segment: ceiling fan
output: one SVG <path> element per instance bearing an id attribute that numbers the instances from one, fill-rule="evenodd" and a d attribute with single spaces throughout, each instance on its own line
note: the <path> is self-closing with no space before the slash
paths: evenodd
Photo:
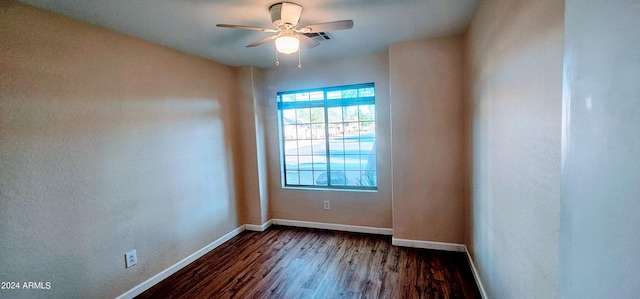
<path id="1" fill-rule="evenodd" d="M 278 53 L 289 54 L 297 52 L 299 61 L 298 67 L 301 68 L 300 55 L 300 43 L 307 47 L 311 48 L 316 46 L 320 43 L 304 34 L 351 29 L 354 24 L 352 20 L 344 20 L 308 25 L 298 28 L 300 18 L 302 11 L 302 6 L 291 2 L 282 2 L 271 5 L 269 10 L 274 28 L 269 28 L 239 25 L 221 24 L 215 25 L 218 27 L 260 31 L 270 33 L 278 33 L 245 46 L 248 47 L 255 47 L 261 45 L 275 39 L 276 55 L 276 65 L 279 65 L 278 57 Z"/>

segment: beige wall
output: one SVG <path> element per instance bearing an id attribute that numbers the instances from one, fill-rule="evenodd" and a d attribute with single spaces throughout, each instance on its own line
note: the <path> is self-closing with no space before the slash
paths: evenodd
<path id="1" fill-rule="evenodd" d="M 0 241 L 4 253 L 2 275 L 13 279 L 50 281 L 56 290 L 46 296 L 64 296 L 90 294 L 108 297 L 118 295 L 170 266 L 241 224 L 260 224 L 275 218 L 388 228 L 392 228 L 391 141 L 388 53 L 307 64 L 301 70 L 285 59 L 280 67 L 264 70 L 251 67 L 232 69 L 18 4 L 7 4 L 2 19 L 2 76 L 1 127 L 2 229 L 7 232 Z M 279 147 L 275 95 L 276 91 L 367 82 L 376 83 L 379 190 L 374 192 L 292 190 L 281 188 Z M 412 222 L 401 222 L 397 226 L 406 238 L 460 242 L 460 233 L 456 227 L 451 238 L 440 234 L 421 236 L 421 227 Z M 140 264 L 130 269 L 123 269 L 123 253 L 137 248 Z M 441 44 L 460 55 L 459 37 Z M 331 200 L 332 210 L 323 210 L 323 200 Z M 411 210 L 412 202 L 401 208 Z M 431 206 L 431 213 L 441 207 Z M 425 58 L 435 53 L 427 51 Z"/>
<path id="2" fill-rule="evenodd" d="M 268 150 L 267 135 L 267 119 L 268 103 L 264 100 L 266 96 L 265 94 L 266 90 L 264 86 L 265 82 L 264 75 L 264 71 L 258 68 L 252 67 L 251 71 L 253 86 L 253 91 L 255 126 L 256 138 L 255 140 L 257 152 L 257 167 L 259 183 L 260 213 L 261 225 L 271 219 L 270 215 L 269 196 L 269 178 L 268 165 L 269 157 L 267 154 Z"/>
<path id="3" fill-rule="evenodd" d="M 395 238 L 456 243 L 464 243 L 464 211 L 465 207 L 464 190 L 464 142 L 463 57 L 463 38 L 458 36 L 397 44 L 391 46 L 389 51 L 390 69 L 393 169 L 393 225 Z"/>
<path id="4" fill-rule="evenodd" d="M 480 6 L 465 37 L 449 37 L 391 45 L 389 53 L 304 64 L 300 71 L 293 58 L 282 58 L 281 66 L 264 70 L 252 67 L 230 68 L 7 1 L 0 3 L 0 240 L 0 279 L 51 282 L 52 290 L 45 293 L 15 292 L 15 297 L 114 297 L 165 269 L 242 224 L 262 224 L 273 218 L 392 228 L 395 238 L 460 243 L 467 243 L 490 298 L 571 298 L 632 297 L 640 291 L 633 278 L 638 277 L 638 195 L 637 122 L 637 77 L 639 44 L 633 39 L 638 27 L 638 5 L 567 2 L 565 25 L 564 0 L 529 1 L 485 0 Z M 360 83 L 376 82 L 379 191 L 373 192 L 295 190 L 282 188 L 275 93 L 279 91 Z M 139 265 L 124 270 L 123 254 L 132 249 L 138 250 Z M 323 200 L 331 200 L 331 211 L 323 210 Z M 564 54 L 564 108 L 562 91 Z"/>
<path id="5" fill-rule="evenodd" d="M 3 2 L 0 14 L 0 276 L 3 281 L 39 281 L 51 283 L 51 291 L 14 291 L 8 296 L 31 298 L 114 297 L 165 269 L 237 227 L 232 136 L 235 130 L 230 122 L 230 104 L 236 91 L 233 69 L 18 4 Z M 138 265 L 124 269 L 124 252 L 137 249 Z"/>
<path id="6" fill-rule="evenodd" d="M 241 67 L 236 70 L 236 78 L 239 88 L 239 93 L 233 105 L 237 110 L 234 119 L 239 129 L 237 164 L 238 179 L 237 183 L 238 189 L 238 207 L 241 223 L 260 225 L 268 221 L 268 191 L 267 187 L 264 130 L 264 107 L 260 106 L 262 83 L 262 70 L 254 67 Z"/>
<path id="7" fill-rule="evenodd" d="M 478 270 L 490 298 L 555 298 L 557 294 L 560 209 L 560 165 L 564 0 L 528 1 L 486 0 L 481 3 L 469 29 L 467 39 L 469 71 L 469 123 L 472 134 L 470 144 L 472 148 L 471 227 L 470 246 Z"/>
<path id="8" fill-rule="evenodd" d="M 391 182 L 389 100 L 389 65 L 387 52 L 376 55 L 357 57 L 347 59 L 305 63 L 303 54 L 303 69 L 298 69 L 293 61 L 282 59 L 279 67 L 264 70 L 264 97 L 261 105 L 265 108 L 266 153 L 268 161 L 269 197 L 270 218 L 310 221 L 339 224 L 391 228 Z M 378 192 L 328 191 L 284 189 L 281 182 L 281 176 L 276 97 L 276 92 L 292 90 L 362 83 L 375 82 L 376 96 L 377 123 L 376 128 L 378 159 L 377 163 L 379 188 Z M 323 210 L 323 200 L 331 200 L 331 210 Z"/>
<path id="9" fill-rule="evenodd" d="M 636 1 L 580 1 L 566 0 L 565 27 L 564 96 L 562 172 L 562 217 L 560 231 L 560 265 L 559 298 L 637 298 L 640 293 L 639 279 L 640 275 L 640 186 L 640 88 L 640 3 Z"/>

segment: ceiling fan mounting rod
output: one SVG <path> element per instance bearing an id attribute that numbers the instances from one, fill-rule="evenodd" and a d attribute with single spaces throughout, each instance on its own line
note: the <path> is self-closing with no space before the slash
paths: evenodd
<path id="1" fill-rule="evenodd" d="M 280 29 L 283 27 L 286 29 L 293 29 L 298 25 L 300 17 L 302 10 L 302 6 L 294 3 L 288 2 L 280 2 L 270 6 L 269 9 L 271 16 L 272 23 L 275 28 Z"/>
<path id="2" fill-rule="evenodd" d="M 298 68 L 300 69 L 302 68 L 301 59 L 301 49 L 299 49 L 298 52 L 298 61 L 299 59 Z"/>

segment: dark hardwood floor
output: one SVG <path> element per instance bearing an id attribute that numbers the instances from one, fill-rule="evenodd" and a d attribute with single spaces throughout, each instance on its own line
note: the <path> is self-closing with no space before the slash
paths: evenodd
<path id="1" fill-rule="evenodd" d="M 464 253 L 397 247 L 391 245 L 391 237 L 374 235 L 333 231 L 273 226 L 264 232 L 243 232 L 143 293 L 136 298 L 481 298 Z"/>

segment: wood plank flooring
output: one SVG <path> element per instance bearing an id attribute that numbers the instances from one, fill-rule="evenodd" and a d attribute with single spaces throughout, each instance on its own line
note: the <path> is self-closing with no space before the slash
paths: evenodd
<path id="1" fill-rule="evenodd" d="M 464 253 L 397 247 L 391 245 L 391 237 L 374 235 L 313 229 L 273 226 L 264 232 L 243 232 L 143 293 L 136 298 L 481 298 Z"/>

